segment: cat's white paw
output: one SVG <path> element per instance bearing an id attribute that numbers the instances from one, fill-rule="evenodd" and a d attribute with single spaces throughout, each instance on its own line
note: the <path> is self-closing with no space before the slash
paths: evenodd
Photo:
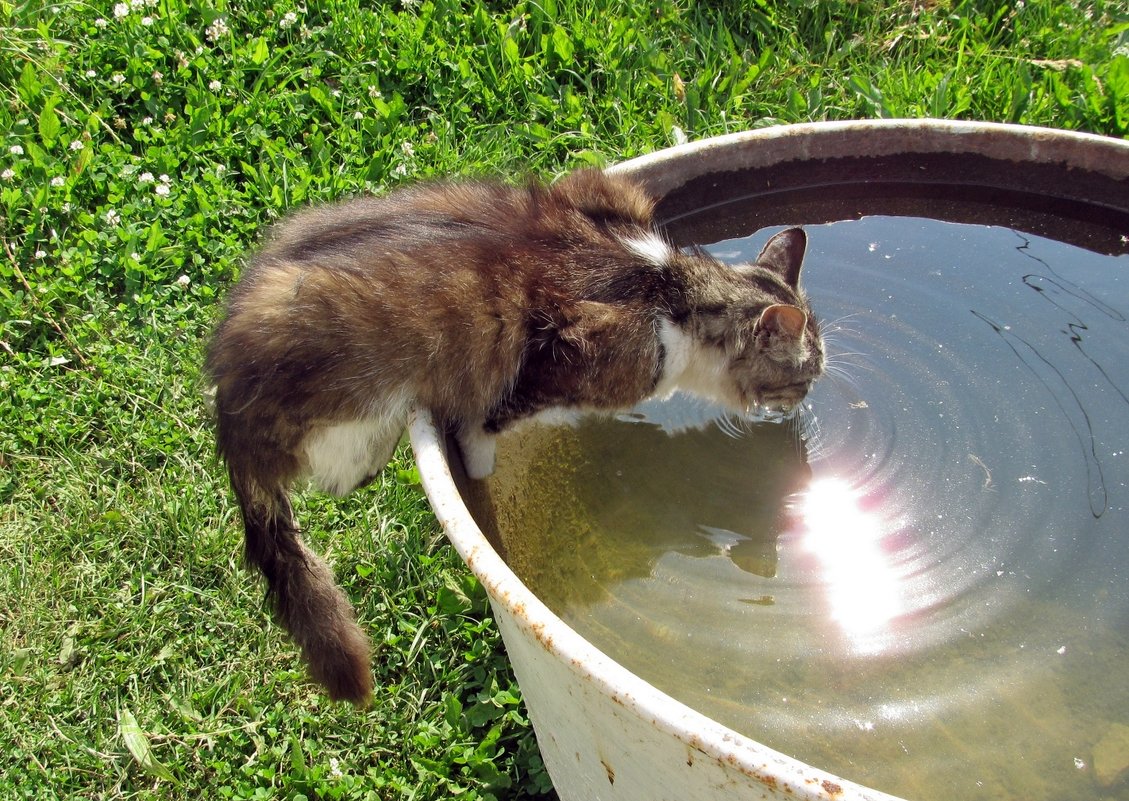
<path id="1" fill-rule="evenodd" d="M 468 477 L 475 480 L 485 479 L 493 473 L 495 468 L 495 436 L 486 433 L 479 426 L 474 429 L 461 431 L 458 438 L 464 465 Z"/>

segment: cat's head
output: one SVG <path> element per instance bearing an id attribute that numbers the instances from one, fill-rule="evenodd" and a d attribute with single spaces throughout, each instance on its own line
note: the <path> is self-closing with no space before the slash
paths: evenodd
<path id="1" fill-rule="evenodd" d="M 698 322 L 702 339 L 721 351 L 716 387 L 717 399 L 731 407 L 742 410 L 761 408 L 790 411 L 805 397 L 815 380 L 823 374 L 825 365 L 824 348 L 818 323 L 798 282 L 808 241 L 802 229 L 792 228 L 777 234 L 769 240 L 754 262 L 728 268 L 735 279 L 728 282 L 731 294 L 722 309 L 702 314 Z"/>

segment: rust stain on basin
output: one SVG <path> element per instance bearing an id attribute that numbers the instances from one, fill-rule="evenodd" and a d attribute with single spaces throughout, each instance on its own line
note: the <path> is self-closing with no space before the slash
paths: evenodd
<path id="1" fill-rule="evenodd" d="M 611 786 L 615 784 L 615 772 L 611 765 L 605 760 L 601 759 L 601 764 L 605 770 L 608 782 Z"/>

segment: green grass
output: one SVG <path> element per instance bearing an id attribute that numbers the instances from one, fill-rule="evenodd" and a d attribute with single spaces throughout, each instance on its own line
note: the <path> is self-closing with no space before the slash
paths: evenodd
<path id="1" fill-rule="evenodd" d="M 238 521 L 211 443 L 198 380 L 202 348 L 224 292 L 265 224 L 289 207 L 442 174 L 552 175 L 579 165 L 608 163 L 689 139 L 776 123 L 881 116 L 931 116 L 1020 122 L 1124 136 L 1129 132 L 1129 18 L 1120 2 L 667 2 L 306 2 L 257 0 L 208 8 L 178 0 L 48 4 L 0 0 L 0 632 L 0 798 L 519 798 L 545 795 L 550 787 L 483 593 L 442 539 L 404 450 L 374 486 L 340 503 L 309 493 L 298 504 L 309 538 L 332 559 L 376 645 L 377 699 L 366 712 L 328 703 L 306 680 L 294 650 L 266 617 L 260 588 L 241 567 Z"/>

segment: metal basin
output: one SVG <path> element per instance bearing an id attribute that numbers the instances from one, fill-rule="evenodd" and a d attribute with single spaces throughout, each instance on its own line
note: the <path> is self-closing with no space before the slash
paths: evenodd
<path id="1" fill-rule="evenodd" d="M 886 120 L 785 126 L 731 135 L 672 148 L 618 165 L 613 171 L 636 178 L 660 198 L 659 215 L 670 235 L 679 242 L 683 215 L 740 199 L 756 227 L 820 222 L 882 212 L 893 202 L 899 211 L 958 222 L 1015 224 L 1014 208 L 1023 206 L 1022 226 L 1032 232 L 1105 253 L 1126 252 L 1126 246 L 1100 218 L 1102 214 L 1125 215 L 1129 201 L 1129 141 L 1038 128 L 927 120 Z M 559 797 L 565 801 L 691 799 L 889 799 L 893 796 L 855 784 L 772 750 L 677 701 L 621 666 L 570 628 L 520 581 L 485 535 L 467 507 L 473 488 L 463 477 L 456 452 L 424 411 L 416 413 L 409 432 L 425 489 L 448 538 L 485 587 L 524 695 L 541 750 Z"/>

